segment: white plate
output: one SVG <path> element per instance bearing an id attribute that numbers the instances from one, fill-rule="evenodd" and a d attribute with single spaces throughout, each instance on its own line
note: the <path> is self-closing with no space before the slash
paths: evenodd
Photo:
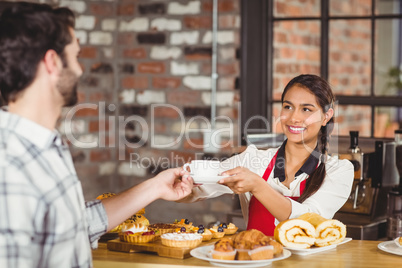
<path id="1" fill-rule="evenodd" d="M 212 176 L 208 177 L 200 176 L 191 175 L 194 181 L 194 183 L 207 184 L 211 184 L 218 183 L 219 180 L 225 178 L 229 176 Z"/>
<path id="2" fill-rule="evenodd" d="M 298 255 L 308 255 L 325 251 L 330 250 L 335 248 L 339 245 L 346 243 L 352 240 L 352 238 L 346 237 L 343 241 L 337 244 L 333 245 L 326 246 L 322 247 L 316 247 L 314 246 L 310 248 L 306 249 L 301 249 L 285 247 L 286 249 L 290 250 L 293 254 Z"/>
<path id="3" fill-rule="evenodd" d="M 265 266 L 271 264 L 271 262 L 281 260 L 287 258 L 291 256 L 291 252 L 285 249 L 280 257 L 276 257 L 272 259 L 264 260 L 246 260 L 242 261 L 238 260 L 218 260 L 212 258 L 210 253 L 214 246 L 213 244 L 208 246 L 200 247 L 194 249 L 189 253 L 194 257 L 203 260 L 208 261 L 212 264 L 217 266 L 228 267 L 260 267 Z"/>
<path id="4" fill-rule="evenodd" d="M 394 242 L 397 246 L 398 247 L 402 248 L 402 246 L 399 242 L 399 237 L 398 237 L 392 241 L 394 241 Z"/>
<path id="5" fill-rule="evenodd" d="M 402 256 L 402 247 L 398 246 L 395 242 L 396 241 L 393 240 L 384 242 L 378 244 L 378 248 L 388 253 L 394 254 Z"/>

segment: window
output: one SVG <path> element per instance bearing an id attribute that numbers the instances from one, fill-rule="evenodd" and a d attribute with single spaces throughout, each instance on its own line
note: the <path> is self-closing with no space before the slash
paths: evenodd
<path id="1" fill-rule="evenodd" d="M 280 97 L 284 87 L 291 78 L 302 73 L 311 73 L 319 75 L 328 80 L 332 87 L 338 101 L 337 116 L 339 135 L 349 135 L 349 130 L 358 130 L 361 136 L 372 137 L 393 137 L 394 130 L 402 127 L 402 2 L 398 0 L 264 0 L 242 1 L 242 67 L 241 71 L 242 125 L 254 115 L 260 115 L 271 119 L 269 132 L 281 132 L 280 128 L 275 127 L 275 118 L 278 118 L 280 109 Z M 266 129 L 264 124 L 256 122 L 252 126 L 257 129 Z"/>

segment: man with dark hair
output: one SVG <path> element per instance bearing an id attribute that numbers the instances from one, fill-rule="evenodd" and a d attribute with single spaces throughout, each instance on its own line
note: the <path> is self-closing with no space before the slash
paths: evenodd
<path id="1" fill-rule="evenodd" d="M 45 4 L 17 3 L 10 8 L 5 10 L 0 17 L 0 85 L 1 95 L 8 105 L 8 112 L 0 109 L 0 266 L 9 268 L 16 267 L 92 267 L 90 243 L 95 243 L 99 237 L 156 199 L 175 200 L 181 199 L 191 192 L 192 180 L 181 168 L 169 169 L 146 181 L 112 198 L 88 202 L 84 202 L 81 185 L 77 177 L 69 151 L 55 129 L 62 107 L 77 103 L 77 83 L 82 71 L 77 59 L 80 49 L 74 31 L 74 15 L 68 8 L 53 8 Z"/>

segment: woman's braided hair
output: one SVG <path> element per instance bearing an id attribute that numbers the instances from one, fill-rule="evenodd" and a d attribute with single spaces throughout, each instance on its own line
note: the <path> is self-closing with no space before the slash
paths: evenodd
<path id="1" fill-rule="evenodd" d="M 335 99 L 330 86 L 324 79 L 318 76 L 309 74 L 300 75 L 292 79 L 286 86 L 282 94 L 282 102 L 287 91 L 291 88 L 296 85 L 307 89 L 314 94 L 318 103 L 322 109 L 323 113 L 326 113 L 330 108 L 334 109 L 334 103 Z M 325 126 L 322 126 L 319 135 L 319 139 L 321 143 L 320 164 L 307 180 L 306 184 L 306 188 L 298 200 L 301 203 L 317 191 L 321 186 L 326 174 L 325 164 L 327 159 L 329 136 L 332 132 L 334 125 L 334 117 L 332 117 Z"/>

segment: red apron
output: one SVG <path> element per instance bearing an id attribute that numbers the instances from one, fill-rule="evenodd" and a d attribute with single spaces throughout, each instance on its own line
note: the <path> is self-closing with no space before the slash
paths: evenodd
<path id="1" fill-rule="evenodd" d="M 262 231 L 265 235 L 270 236 L 274 236 L 275 222 L 275 217 L 266 209 L 264 205 L 259 202 L 253 195 L 249 205 L 249 213 L 247 229 L 256 229 Z M 276 160 L 277 156 L 277 152 L 270 162 L 265 172 L 264 171 L 263 179 L 267 181 L 275 165 Z M 300 186 L 300 192 L 299 196 L 303 193 L 306 183 L 305 179 Z M 294 200 L 296 200 L 300 197 L 288 197 Z"/>

